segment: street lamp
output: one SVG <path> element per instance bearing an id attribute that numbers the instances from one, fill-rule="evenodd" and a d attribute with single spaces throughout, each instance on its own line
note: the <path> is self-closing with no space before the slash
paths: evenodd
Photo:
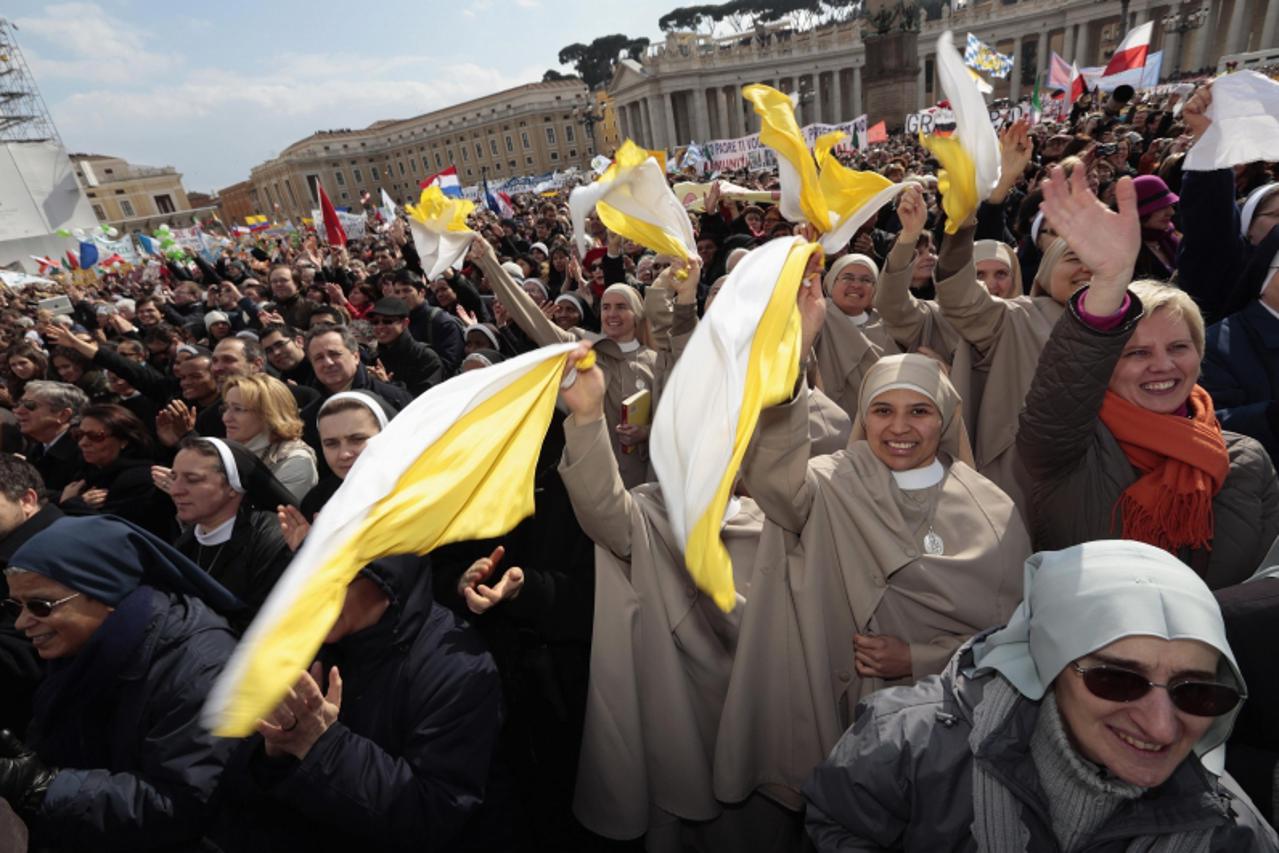
<path id="1" fill-rule="evenodd" d="M 591 106 L 573 106 L 572 113 L 575 122 L 583 126 L 586 130 L 590 143 L 591 154 L 597 154 L 594 133 L 594 127 L 605 120 L 604 113 L 595 111 Z"/>
<path id="2" fill-rule="evenodd" d="M 1190 12 L 1180 12 L 1180 4 L 1171 8 L 1173 9 L 1161 20 L 1164 29 L 1167 34 L 1180 36 L 1192 31 L 1204 25 L 1208 20 L 1210 13 L 1207 6 L 1202 6 Z M 1177 49 L 1173 53 L 1171 70 L 1168 78 L 1175 78 L 1180 73 L 1180 61 L 1181 47 L 1179 43 Z"/>

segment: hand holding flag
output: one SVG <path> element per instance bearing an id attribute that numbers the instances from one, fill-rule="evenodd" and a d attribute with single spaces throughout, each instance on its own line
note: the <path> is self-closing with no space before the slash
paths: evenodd
<path id="1" fill-rule="evenodd" d="M 420 255 L 422 267 L 431 281 L 450 268 L 460 266 L 475 234 L 466 224 L 467 217 L 475 210 L 472 201 L 447 198 L 437 184 L 422 190 L 418 205 L 406 205 L 415 247 Z"/>

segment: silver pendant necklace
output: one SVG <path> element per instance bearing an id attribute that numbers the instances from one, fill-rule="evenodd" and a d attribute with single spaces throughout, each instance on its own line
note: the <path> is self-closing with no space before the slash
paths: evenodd
<path id="1" fill-rule="evenodd" d="M 933 556 L 940 556 L 944 554 L 944 542 L 941 537 L 937 534 L 930 523 L 929 528 L 923 539 L 923 547 L 926 554 Z"/>

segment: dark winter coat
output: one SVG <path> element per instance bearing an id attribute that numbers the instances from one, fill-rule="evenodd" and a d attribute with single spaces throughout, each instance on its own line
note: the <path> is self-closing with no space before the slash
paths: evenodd
<path id="1" fill-rule="evenodd" d="M 421 571 L 417 557 L 385 559 L 367 568 L 393 599 L 379 623 L 320 650 L 325 673 L 337 665 L 344 681 L 339 719 L 323 734 L 303 759 L 268 758 L 258 738 L 247 744 L 238 757 L 226 824 L 217 839 L 226 851 L 306 850 L 315 853 L 375 849 L 379 851 L 485 849 L 483 838 L 502 821 L 471 821 L 485 799 L 493 752 L 501 722 L 501 695 L 496 669 L 477 634 L 430 600 L 430 573 Z"/>
<path id="2" fill-rule="evenodd" d="M 1130 292 L 1131 307 L 1120 326 L 1106 333 L 1089 328 L 1077 315 L 1082 290 L 1072 298 L 1044 348 L 1021 416 L 1017 442 L 1019 453 L 1032 482 L 1032 537 L 1035 550 L 1057 550 L 1087 541 L 1120 536 L 1123 521 L 1114 509 L 1124 490 L 1141 476 L 1098 415 L 1114 368 L 1144 311 L 1139 300 Z M 1230 468 L 1224 484 L 1213 500 L 1214 533 L 1211 551 L 1178 554 L 1214 589 L 1240 582 L 1253 575 L 1279 531 L 1279 488 L 1273 466 L 1261 445 L 1252 438 L 1228 431 L 1224 433 Z"/>
<path id="3" fill-rule="evenodd" d="M 235 638 L 223 620 L 198 599 L 141 586 L 121 602 L 83 648 L 71 658 L 53 661 L 35 696 L 35 711 L 27 742 L 47 765 L 59 769 L 38 812 L 30 822 L 33 848 L 73 851 L 195 850 L 214 811 L 214 791 L 234 742 L 211 736 L 198 717 L 215 679 L 234 648 Z"/>
<path id="4" fill-rule="evenodd" d="M 378 344 L 377 357 L 396 382 L 402 383 L 415 398 L 446 379 L 445 369 L 440 357 L 433 348 L 414 339 L 406 330 L 395 340 L 387 345 Z"/>

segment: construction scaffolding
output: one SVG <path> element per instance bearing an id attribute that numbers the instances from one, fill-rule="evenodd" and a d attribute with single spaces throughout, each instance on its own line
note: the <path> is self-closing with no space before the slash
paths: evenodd
<path id="1" fill-rule="evenodd" d="M 52 141 L 62 148 L 62 142 L 17 41 L 15 24 L 5 18 L 0 18 L 0 142 L 37 142 Z"/>

